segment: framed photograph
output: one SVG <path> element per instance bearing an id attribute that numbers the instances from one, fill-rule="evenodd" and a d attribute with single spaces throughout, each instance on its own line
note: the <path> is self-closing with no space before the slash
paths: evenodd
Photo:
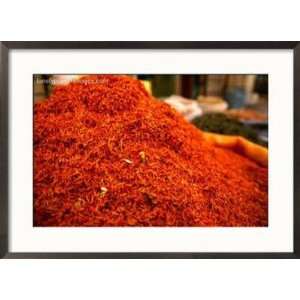
<path id="1" fill-rule="evenodd" d="M 299 116 L 296 112 L 300 109 L 300 42 L 1 42 L 1 152 L 0 253 L 2 258 L 300 258 L 300 241 L 299 166 Z"/>

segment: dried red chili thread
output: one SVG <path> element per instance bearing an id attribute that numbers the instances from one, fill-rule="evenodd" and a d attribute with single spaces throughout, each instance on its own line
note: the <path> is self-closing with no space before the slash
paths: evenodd
<path id="1" fill-rule="evenodd" d="M 80 81 L 56 88 L 48 100 L 34 105 L 34 225 L 39 226 L 266 226 L 268 213 L 268 187 L 267 170 L 244 157 L 225 149 L 214 147 L 203 139 L 200 131 L 188 123 L 177 113 L 168 106 L 149 96 L 139 81 L 125 76 L 92 75 L 84 78 L 89 82 Z"/>

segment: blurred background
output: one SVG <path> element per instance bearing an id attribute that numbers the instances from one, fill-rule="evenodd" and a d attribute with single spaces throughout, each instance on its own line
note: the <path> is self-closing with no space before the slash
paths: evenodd
<path id="1" fill-rule="evenodd" d="M 266 146 L 268 145 L 268 75 L 262 74 L 204 74 L 190 75 L 144 74 L 130 75 L 142 81 L 146 89 L 155 97 L 167 103 L 179 112 L 190 122 L 199 128 L 205 131 L 223 134 L 242 136 L 253 142 Z M 78 80 L 82 75 L 48 75 L 34 75 L 34 101 L 41 101 L 47 98 L 55 85 L 65 84 L 72 80 Z"/>

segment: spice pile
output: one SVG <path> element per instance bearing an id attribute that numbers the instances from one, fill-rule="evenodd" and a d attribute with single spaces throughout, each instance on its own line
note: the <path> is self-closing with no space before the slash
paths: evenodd
<path id="1" fill-rule="evenodd" d="M 267 169 L 234 152 L 213 146 L 204 140 L 201 132 L 168 106 L 148 95 L 139 81 L 126 76 L 92 75 L 64 86 L 57 87 L 46 101 L 35 104 L 34 109 L 34 226 L 268 226 L 268 178 Z"/>
<path id="2" fill-rule="evenodd" d="M 253 142 L 261 145 L 266 146 L 266 143 L 260 140 L 256 131 L 252 128 L 244 124 L 237 120 L 222 113 L 209 113 L 199 117 L 194 118 L 192 122 L 195 126 L 204 131 L 218 133 L 228 135 L 232 135 L 241 136 Z"/>

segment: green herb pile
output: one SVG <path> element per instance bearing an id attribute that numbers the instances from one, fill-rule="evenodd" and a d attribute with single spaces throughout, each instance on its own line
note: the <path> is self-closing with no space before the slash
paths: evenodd
<path id="1" fill-rule="evenodd" d="M 266 144 L 258 138 L 257 132 L 252 128 L 243 124 L 237 120 L 229 117 L 222 113 L 209 113 L 211 114 L 206 114 L 200 117 L 195 118 L 192 122 L 196 127 L 204 131 L 222 134 L 229 135 L 236 135 L 244 137 L 249 140 L 255 143 L 265 146 Z"/>

